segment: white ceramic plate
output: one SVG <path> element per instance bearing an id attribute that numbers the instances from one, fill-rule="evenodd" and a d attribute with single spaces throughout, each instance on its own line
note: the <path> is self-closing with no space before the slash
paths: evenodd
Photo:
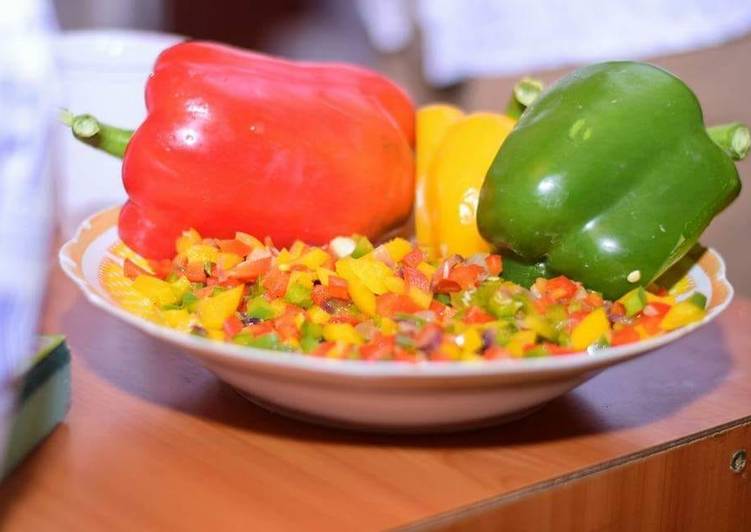
<path id="1" fill-rule="evenodd" d="M 116 225 L 119 208 L 112 208 L 96 214 L 83 223 L 75 237 L 61 248 L 59 258 L 63 270 L 81 289 L 90 302 L 136 328 L 164 342 L 164 348 L 183 351 L 252 400 L 272 410 L 311 421 L 360 429 L 392 432 L 447 431 L 487 425 L 517 418 L 560 396 L 604 369 L 670 343 L 711 321 L 725 309 L 732 299 L 733 289 L 725 277 L 725 265 L 719 253 L 708 249 L 691 268 L 688 274 L 697 290 L 706 295 L 709 302 L 708 313 L 703 321 L 655 338 L 623 346 L 567 356 L 525 359 L 510 359 L 471 363 L 428 362 L 424 363 L 378 362 L 332 360 L 291 353 L 284 353 L 211 341 L 164 327 L 129 313 L 118 305 L 103 286 L 100 277 L 104 262 L 121 260 L 110 253 L 119 242 Z"/>

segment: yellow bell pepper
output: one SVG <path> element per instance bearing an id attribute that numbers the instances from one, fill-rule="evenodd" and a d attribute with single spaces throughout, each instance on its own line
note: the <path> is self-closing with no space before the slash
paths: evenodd
<path id="1" fill-rule="evenodd" d="M 320 306 L 314 305 L 307 311 L 307 315 L 308 319 L 315 324 L 321 325 L 326 323 L 331 319 L 331 315 L 321 308 Z"/>
<path id="2" fill-rule="evenodd" d="M 428 247 L 432 254 L 457 253 L 467 256 L 479 251 L 489 251 L 489 246 L 479 234 L 476 224 L 476 212 L 480 189 L 486 174 L 502 143 L 515 125 L 515 120 L 504 115 L 489 113 L 476 113 L 458 119 L 447 128 L 442 139 L 433 153 L 432 160 L 424 163 L 428 167 L 426 176 L 422 181 L 424 189 L 424 203 L 416 203 L 416 220 L 426 220 L 431 229 L 418 234 L 419 243 Z M 423 141 L 418 130 L 417 145 L 434 140 Z"/>
<path id="3" fill-rule="evenodd" d="M 316 270 L 328 261 L 330 256 L 318 246 L 303 254 L 295 263 L 301 264 L 312 270 Z"/>
<path id="4" fill-rule="evenodd" d="M 213 296 L 199 300 L 196 306 L 196 311 L 201 324 L 207 329 L 221 329 L 225 321 L 235 312 L 239 305 L 242 297 L 244 287 L 241 285 L 231 289 L 221 292 Z"/>
<path id="5" fill-rule="evenodd" d="M 451 126 L 465 115 L 461 110 L 453 106 L 445 104 L 434 104 L 420 108 L 416 114 L 416 183 L 415 206 L 415 225 L 417 240 L 422 244 L 428 246 L 433 243 L 432 226 L 429 213 L 430 209 L 426 202 L 426 187 L 429 167 L 446 133 Z"/>
<path id="6" fill-rule="evenodd" d="M 571 342 L 573 347 L 578 350 L 585 350 L 592 344 L 604 337 L 608 337 L 610 333 L 610 325 L 605 309 L 601 307 L 592 311 L 583 318 L 574 328 L 571 335 Z"/>
<path id="7" fill-rule="evenodd" d="M 232 268 L 244 260 L 242 257 L 234 253 L 224 252 L 219 252 L 217 255 L 217 265 L 226 271 Z"/>
<path id="8" fill-rule="evenodd" d="M 522 357 L 524 354 L 524 349 L 526 346 L 536 343 L 537 335 L 534 331 L 528 330 L 523 330 L 517 332 L 512 335 L 508 343 L 505 347 L 513 357 Z"/>

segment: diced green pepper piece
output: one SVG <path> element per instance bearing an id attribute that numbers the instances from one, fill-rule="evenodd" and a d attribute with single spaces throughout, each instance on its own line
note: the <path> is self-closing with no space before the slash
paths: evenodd
<path id="1" fill-rule="evenodd" d="M 311 297 L 312 289 L 299 283 L 295 282 L 296 283 L 291 283 L 287 289 L 285 296 L 285 300 L 290 303 L 306 309 L 312 306 L 313 302 Z"/>
<path id="2" fill-rule="evenodd" d="M 373 251 L 374 247 L 373 245 L 367 237 L 360 235 L 353 235 L 356 245 L 351 255 L 355 259 L 359 258 Z"/>
<path id="3" fill-rule="evenodd" d="M 275 333 L 270 333 L 255 337 L 248 333 L 243 332 L 236 335 L 233 339 L 234 343 L 248 347 L 252 347 L 275 350 L 282 350 L 285 348 L 280 341 L 278 335 Z"/>
<path id="4" fill-rule="evenodd" d="M 706 309 L 707 302 L 707 298 L 703 293 L 696 292 L 689 297 L 686 301 L 693 304 L 703 310 Z"/>
<path id="5" fill-rule="evenodd" d="M 543 346 L 539 345 L 524 352 L 524 357 L 527 358 L 545 357 L 550 355 L 549 351 Z"/>
<path id="6" fill-rule="evenodd" d="M 523 323 L 524 327 L 533 331 L 547 340 L 556 341 L 558 336 L 557 332 L 550 322 L 542 316 L 538 314 L 528 314 L 524 319 Z"/>
<path id="7" fill-rule="evenodd" d="M 274 310 L 269 302 L 261 296 L 258 296 L 247 302 L 245 314 L 249 317 L 264 320 L 272 318 L 274 315 Z"/>
<path id="8" fill-rule="evenodd" d="M 323 336 L 323 327 L 310 321 L 305 321 L 301 328 L 301 333 L 300 344 L 304 352 L 308 353 L 318 346 Z"/>
<path id="9" fill-rule="evenodd" d="M 449 294 L 443 293 L 439 293 L 434 295 L 434 299 L 435 299 L 439 302 L 445 305 L 450 305 L 451 303 L 451 298 Z"/>
<path id="10" fill-rule="evenodd" d="M 181 302 L 181 306 L 191 312 L 195 311 L 198 300 L 197 296 L 191 292 L 186 292 L 183 296 Z"/>
<path id="11" fill-rule="evenodd" d="M 647 303 L 647 294 L 643 287 L 640 286 L 635 288 L 624 295 L 618 300 L 625 308 L 627 316 L 631 317 L 635 315 L 643 309 Z"/>

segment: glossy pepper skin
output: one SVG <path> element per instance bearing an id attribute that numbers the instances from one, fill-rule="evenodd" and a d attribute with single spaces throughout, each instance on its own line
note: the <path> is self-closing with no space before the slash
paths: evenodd
<path id="1" fill-rule="evenodd" d="M 287 246 L 297 239 L 320 245 L 337 235 L 357 233 L 376 238 L 408 218 L 413 202 L 413 175 L 414 107 L 409 98 L 396 84 L 373 72 L 350 65 L 292 62 L 212 43 L 186 42 L 167 49 L 159 56 L 146 86 L 147 118 L 134 133 L 124 152 L 123 181 L 129 197 L 120 214 L 119 231 L 124 243 L 147 258 L 166 258 L 174 255 L 174 238 L 191 226 L 207 237 L 230 238 L 239 230 L 262 238 L 269 235 L 277 246 Z"/>
<path id="2" fill-rule="evenodd" d="M 740 193 L 740 181 L 733 160 L 707 135 L 698 99 L 680 79 L 652 65 L 630 62 L 613 62 L 593 65 L 577 70 L 546 91 L 528 108 L 499 151 L 483 183 L 478 208 L 478 228 L 483 237 L 498 247 L 512 250 L 517 256 L 504 254 L 505 275 L 527 284 L 539 275 L 564 274 L 614 300 L 638 285 L 647 285 L 680 258 L 692 247 L 711 220 Z"/>

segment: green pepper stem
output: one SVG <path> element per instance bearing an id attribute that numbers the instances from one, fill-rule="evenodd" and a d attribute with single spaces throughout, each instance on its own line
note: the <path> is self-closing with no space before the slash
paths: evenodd
<path id="1" fill-rule="evenodd" d="M 544 86 L 541 81 L 530 77 L 524 77 L 514 85 L 511 96 L 507 104 L 505 111 L 506 115 L 515 119 L 519 119 L 524 110 L 536 99 L 542 91 Z"/>
<path id="2" fill-rule="evenodd" d="M 751 135 L 747 126 L 737 122 L 710 127 L 706 130 L 711 139 L 730 157 L 736 161 L 742 160 L 749 152 L 751 145 Z"/>
<path id="3" fill-rule="evenodd" d="M 64 108 L 60 114 L 60 121 L 70 127 L 74 137 L 82 142 L 116 157 L 122 158 L 126 148 L 134 132 L 131 130 L 114 127 L 100 122 L 94 117 L 88 114 L 75 115 Z"/>

